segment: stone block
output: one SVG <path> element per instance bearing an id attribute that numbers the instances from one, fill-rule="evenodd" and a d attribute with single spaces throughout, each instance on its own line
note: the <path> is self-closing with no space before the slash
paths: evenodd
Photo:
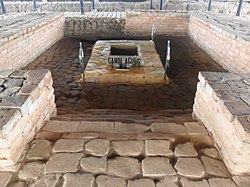
<path id="1" fill-rule="evenodd" d="M 59 139 L 55 144 L 54 143 L 53 152 L 79 152 L 83 150 L 84 142 L 84 140 L 72 139 Z"/>
<path id="2" fill-rule="evenodd" d="M 68 173 L 64 175 L 64 180 L 63 187 L 81 187 L 83 186 L 94 187 L 94 177 L 90 174 L 76 174 Z"/>
<path id="3" fill-rule="evenodd" d="M 168 158 L 160 157 L 146 157 L 142 162 L 142 166 L 143 176 L 147 177 L 151 177 L 154 178 L 166 176 L 170 175 L 174 175 L 176 174 L 175 170 L 174 170 L 169 162 L 169 160 Z"/>
<path id="4" fill-rule="evenodd" d="M 154 181 L 150 179 L 139 179 L 135 180 L 129 180 L 128 183 L 128 187 L 143 187 L 141 186 L 146 187 L 155 187 Z"/>
<path id="5" fill-rule="evenodd" d="M 31 162 L 24 164 L 24 165 L 20 171 L 19 170 L 18 176 L 20 179 L 27 180 L 32 180 L 30 179 L 36 180 L 43 174 L 44 168 L 45 165 L 41 163 L 37 162 Z"/>
<path id="6" fill-rule="evenodd" d="M 31 160 L 41 160 L 48 159 L 50 155 L 50 153 L 52 149 L 52 143 L 46 140 L 35 140 L 29 151 L 27 152 L 26 159 Z"/>
<path id="7" fill-rule="evenodd" d="M 188 142 L 184 144 L 178 144 L 175 148 L 174 154 L 177 156 L 184 157 L 193 157 L 198 155 L 198 154 L 194 147 L 192 143 Z"/>
<path id="8" fill-rule="evenodd" d="M 118 154 L 122 156 L 137 156 L 141 155 L 144 151 L 144 142 L 142 141 L 132 140 L 126 141 L 114 141 L 112 142 L 113 150 Z"/>
<path id="9" fill-rule="evenodd" d="M 49 175 L 45 175 L 34 183 L 34 184 L 31 185 L 31 187 L 39 187 L 43 186 L 56 187 L 57 184 L 61 175 L 59 174 L 47 174 Z"/>
<path id="10" fill-rule="evenodd" d="M 32 105 L 32 101 L 30 97 L 26 96 L 18 95 L 15 96 L 7 97 L 2 98 L 1 102 L 0 103 L 0 109 L 8 109 L 12 108 L 20 110 L 22 116 L 28 113 L 29 109 Z"/>
<path id="11" fill-rule="evenodd" d="M 145 141 L 146 151 L 146 155 L 149 156 L 169 156 L 173 154 L 173 153 L 170 149 L 170 141 L 166 140 L 147 140 Z"/>
<path id="12" fill-rule="evenodd" d="M 187 133 L 187 128 L 186 130 L 185 126 L 179 124 L 173 123 L 162 123 L 156 122 L 152 124 L 151 127 L 152 132 L 157 132 L 173 134 L 182 135 L 186 135 Z"/>
<path id="13" fill-rule="evenodd" d="M 87 172 L 99 174 L 97 173 L 103 173 L 106 169 L 106 158 L 104 157 L 100 158 L 94 157 L 85 157 L 81 159 L 81 166 L 83 170 Z"/>
<path id="14" fill-rule="evenodd" d="M 146 125 L 135 123 L 129 123 L 115 122 L 115 132 L 122 133 L 120 132 L 125 133 L 142 133 L 148 131 L 150 128 L 151 127 Z"/>
<path id="15" fill-rule="evenodd" d="M 196 158 L 179 158 L 177 161 L 176 165 L 175 163 L 175 168 L 176 168 L 178 172 L 177 173 L 183 176 L 190 178 L 202 178 L 205 174 L 205 172 L 200 160 Z"/>
<path id="16" fill-rule="evenodd" d="M 46 164 L 45 169 L 45 174 L 58 173 L 63 173 L 76 172 L 78 168 L 78 165 L 79 161 L 83 155 L 82 153 L 72 153 L 74 154 L 68 153 L 60 153 L 53 155 Z"/>
<path id="17" fill-rule="evenodd" d="M 126 187 L 126 181 L 122 178 L 114 177 L 112 176 L 100 175 L 96 177 L 96 182 L 98 187 L 109 187 L 113 186 L 120 187 Z"/>
<path id="18" fill-rule="evenodd" d="M 202 156 L 201 159 L 205 169 L 205 172 L 208 174 L 220 177 L 229 177 L 230 175 L 229 171 L 228 170 L 224 164 L 223 163 L 223 162 L 217 160 L 204 156 Z"/>
<path id="19" fill-rule="evenodd" d="M 6 136 L 14 127 L 18 121 L 21 117 L 21 113 L 16 109 L 4 109 L 0 110 L 0 136 L 1 138 Z M 0 147 L 4 146 L 0 144 Z"/>
<path id="20" fill-rule="evenodd" d="M 140 169 L 141 168 L 140 165 L 139 161 L 137 159 L 124 157 L 117 157 L 114 159 L 108 160 L 107 169 L 107 174 L 119 177 L 128 178 L 132 178 L 137 176 L 141 174 Z"/>
<path id="21" fill-rule="evenodd" d="M 104 139 L 92 139 L 94 140 L 90 140 L 87 144 L 86 142 L 85 149 L 86 151 L 95 156 L 103 156 L 108 154 L 109 150 L 109 141 Z"/>

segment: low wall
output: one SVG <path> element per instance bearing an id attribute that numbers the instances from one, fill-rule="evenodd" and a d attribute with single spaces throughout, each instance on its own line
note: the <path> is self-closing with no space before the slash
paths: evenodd
<path id="1" fill-rule="evenodd" d="M 214 139 L 225 163 L 233 175 L 234 174 L 238 175 L 241 174 L 250 173 L 250 121 L 249 123 L 250 115 L 250 81 L 250 74 L 219 73 L 211 72 L 199 72 L 199 81 L 195 98 L 195 103 L 193 109 L 195 116 L 202 121 Z"/>
<path id="2" fill-rule="evenodd" d="M 0 65 L 1 69 L 15 69 L 23 67 L 35 59 L 39 55 L 63 37 L 63 31 L 64 27 L 65 19 L 63 14 L 47 13 L 41 13 L 39 14 L 31 13 L 29 14 L 22 14 L 15 16 L 14 15 L 8 16 L 2 16 L 0 23 Z"/>
<path id="3" fill-rule="evenodd" d="M 153 24 L 155 25 L 156 33 L 157 35 L 162 34 L 170 35 L 179 36 L 187 35 L 188 29 L 189 15 L 185 12 L 181 13 L 171 12 L 161 12 L 155 11 L 151 12 L 147 11 L 145 12 L 135 12 L 117 13 L 113 12 L 97 13 L 86 13 L 85 15 L 75 14 L 66 14 L 65 32 L 65 36 L 74 37 L 84 39 L 104 39 L 111 38 L 109 39 L 124 38 L 134 36 L 150 36 Z"/>
<path id="4" fill-rule="evenodd" d="M 190 16 L 189 25 L 189 30 L 188 32 L 190 37 L 203 49 L 210 55 L 224 68 L 231 72 L 237 72 L 246 73 L 250 72 L 249 60 L 250 58 L 250 47 L 249 26 L 250 22 L 246 19 L 245 21 L 235 16 L 225 16 L 221 17 L 217 15 L 205 14 L 194 14 Z"/>
<path id="5" fill-rule="evenodd" d="M 26 70 L 15 71 L 9 70 L 0 71 L 0 170 L 15 170 L 19 167 L 17 163 L 22 156 L 28 144 L 44 124 L 46 120 L 49 120 L 55 110 L 55 101 L 54 90 L 52 86 L 52 78 L 49 70 L 34 70 L 30 71 Z"/>

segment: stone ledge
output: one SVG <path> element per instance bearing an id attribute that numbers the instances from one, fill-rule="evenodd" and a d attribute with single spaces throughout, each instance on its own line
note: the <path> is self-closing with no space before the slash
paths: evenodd
<path id="1" fill-rule="evenodd" d="M 15 166 L 26 148 L 29 141 L 33 139 L 37 131 L 41 128 L 45 121 L 50 118 L 55 109 L 54 96 L 53 95 L 54 90 L 52 86 L 52 78 L 49 70 L 34 70 L 30 71 L 22 70 L 16 71 L 8 70 L 4 70 L 0 72 L 1 81 L 0 84 L 1 91 L 0 92 L 0 154 L 0 170 L 8 170 L 8 168 Z M 17 87 L 13 92 L 12 87 Z"/>
<path id="2" fill-rule="evenodd" d="M 198 83 L 194 107 L 194 115 L 201 120 L 213 136 L 219 150 L 222 155 L 227 166 L 233 174 L 242 174 L 250 172 L 250 163 L 249 159 L 250 151 L 250 132 L 249 128 L 250 108 L 249 104 L 250 92 L 250 86 L 247 81 L 250 80 L 250 74 L 223 73 L 207 72 L 199 72 L 199 78 L 200 82 Z"/>

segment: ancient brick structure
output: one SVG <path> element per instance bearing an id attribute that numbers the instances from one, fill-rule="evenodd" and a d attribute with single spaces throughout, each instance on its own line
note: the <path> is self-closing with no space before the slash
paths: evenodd
<path id="1" fill-rule="evenodd" d="M 52 86 L 52 78 L 49 70 L 34 70 L 30 71 L 24 70 L 17 71 L 11 70 L 2 70 L 0 73 L 0 82 L 1 88 L 5 86 L 5 89 L 0 91 L 0 95 L 1 99 L 0 104 L 1 129 L 0 140 L 0 170 L 16 170 L 19 166 L 19 161 L 23 156 L 25 150 L 29 143 L 44 124 L 44 122 L 50 118 L 55 110 L 55 102 L 54 90 Z"/>
<path id="2" fill-rule="evenodd" d="M 0 30 L 1 34 L 0 39 L 0 65 L 2 69 L 14 69 L 26 66 L 29 63 L 33 60 L 44 51 L 54 44 L 63 37 L 64 19 L 63 14 L 56 14 L 52 13 L 44 14 L 26 14 L 15 16 L 2 16 L 2 18 Z"/>

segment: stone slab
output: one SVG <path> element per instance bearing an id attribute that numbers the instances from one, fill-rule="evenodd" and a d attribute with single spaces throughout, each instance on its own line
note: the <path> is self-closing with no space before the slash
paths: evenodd
<path id="1" fill-rule="evenodd" d="M 175 171 L 169 162 L 169 160 L 168 158 L 160 157 L 146 157 L 142 162 L 142 166 L 143 176 L 148 177 L 161 177 L 169 175 L 175 175 L 176 173 Z"/>
<path id="2" fill-rule="evenodd" d="M 208 174 L 220 177 L 229 177 L 230 175 L 230 174 L 225 165 L 220 161 L 210 158 L 206 156 L 202 156 L 201 159 L 205 169 L 205 172 Z"/>
<path id="3" fill-rule="evenodd" d="M 57 184 L 61 175 L 59 174 L 48 174 L 50 175 L 45 175 L 34 183 L 34 184 L 31 185 L 31 187 L 56 187 Z"/>
<path id="4" fill-rule="evenodd" d="M 146 155 L 149 156 L 168 156 L 173 154 L 172 150 L 170 150 L 170 141 L 166 140 L 147 140 L 145 141 L 146 149 Z"/>
<path id="5" fill-rule="evenodd" d="M 96 182 L 98 187 L 113 187 L 111 186 L 120 187 L 126 187 L 126 181 L 122 178 L 114 177 L 112 176 L 100 175 L 96 177 Z"/>
<path id="6" fill-rule="evenodd" d="M 26 156 L 26 159 L 31 160 L 41 160 L 48 159 L 50 155 L 50 153 L 52 149 L 52 143 L 46 140 L 35 140 L 33 143 L 32 147 L 29 150 Z"/>
<path id="7" fill-rule="evenodd" d="M 178 144 L 175 148 L 174 154 L 177 156 L 184 157 L 193 157 L 198 155 L 198 154 L 194 147 L 192 143 L 188 142 L 184 144 Z"/>
<path id="8" fill-rule="evenodd" d="M 90 174 L 76 174 L 68 173 L 64 175 L 64 180 L 63 187 L 80 187 L 84 186 L 89 187 L 94 187 L 94 177 Z"/>
<path id="9" fill-rule="evenodd" d="M 72 153 L 74 154 L 66 153 L 60 153 L 53 155 L 46 164 L 45 168 L 45 172 L 46 174 L 55 173 L 63 173 L 76 172 L 78 168 L 79 161 L 83 155 L 82 153 Z"/>
<path id="10" fill-rule="evenodd" d="M 128 141 L 113 141 L 112 144 L 113 150 L 118 154 L 122 156 L 138 156 L 142 154 L 144 150 L 144 142 L 142 141 L 130 140 Z"/>
<path id="11" fill-rule="evenodd" d="M 45 165 L 43 163 L 35 162 L 29 162 L 25 164 L 24 165 L 20 171 L 19 170 L 18 176 L 19 178 L 24 180 L 31 179 L 36 180 L 43 174 Z"/>
<path id="12" fill-rule="evenodd" d="M 95 140 L 90 140 L 90 141 L 86 143 L 85 148 L 86 151 L 95 156 L 103 156 L 107 154 L 108 154 L 109 150 L 109 141 L 104 139 L 93 139 Z"/>
<path id="13" fill-rule="evenodd" d="M 176 165 L 175 163 L 175 168 L 176 168 L 178 172 L 177 173 L 183 176 L 190 178 L 202 178 L 205 174 L 205 172 L 202 164 L 200 160 L 196 158 L 179 158 L 177 161 Z"/>
<path id="14" fill-rule="evenodd" d="M 53 152 L 79 152 L 83 150 L 84 142 L 84 140 L 72 139 L 60 139 L 54 144 L 53 148 Z"/>
<path id="15" fill-rule="evenodd" d="M 155 187 L 155 184 L 153 180 L 147 179 L 139 179 L 135 180 L 129 180 L 128 183 L 128 187 Z"/>
<path id="16" fill-rule="evenodd" d="M 109 160 L 108 161 L 107 168 L 107 172 L 109 175 L 118 176 L 116 177 L 130 178 L 135 177 L 141 174 L 140 167 L 141 169 L 139 161 L 137 159 L 124 157 L 117 157 L 117 158 Z"/>
<path id="17" fill-rule="evenodd" d="M 99 173 L 103 173 L 106 169 L 106 158 L 104 157 L 99 158 L 95 157 L 84 157 L 83 159 L 82 157 L 80 164 L 83 170 L 87 172 L 98 174 Z"/>

